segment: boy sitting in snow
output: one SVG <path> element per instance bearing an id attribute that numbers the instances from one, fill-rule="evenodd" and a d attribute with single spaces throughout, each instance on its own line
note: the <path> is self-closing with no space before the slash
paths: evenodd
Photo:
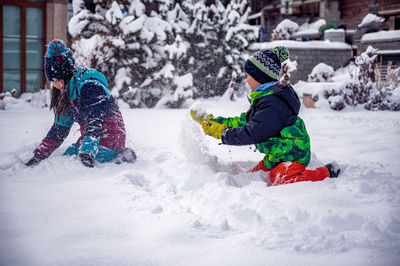
<path id="1" fill-rule="evenodd" d="M 272 50 L 263 50 L 254 54 L 243 64 L 247 75 L 246 81 L 250 87 L 251 91 L 250 95 L 251 103 L 249 110 L 237 117 L 215 117 L 211 114 L 207 115 L 202 115 L 194 110 L 190 111 L 192 118 L 201 124 L 205 134 L 221 140 L 223 144 L 232 145 L 246 145 L 255 144 L 258 151 L 265 154 L 265 158 L 249 171 L 262 171 L 269 172 L 269 178 L 272 185 L 276 185 L 304 181 L 321 181 L 328 177 L 333 178 L 339 176 L 340 170 L 336 161 L 314 170 L 305 170 L 310 161 L 310 139 L 303 121 L 298 115 L 300 107 L 300 101 L 294 89 L 289 85 L 279 84 L 278 79 L 281 69 L 281 63 L 289 58 L 289 51 L 284 47 L 277 47 Z"/>

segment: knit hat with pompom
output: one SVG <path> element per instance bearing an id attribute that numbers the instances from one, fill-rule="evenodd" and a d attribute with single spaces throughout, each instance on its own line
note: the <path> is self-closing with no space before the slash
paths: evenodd
<path id="1" fill-rule="evenodd" d="M 66 47 L 65 43 L 61 40 L 52 40 L 47 46 L 47 51 L 45 55 L 45 73 L 46 77 L 49 81 L 64 80 L 69 80 L 72 76 L 76 69 L 75 61 L 72 55 L 72 51 Z"/>
<path id="2" fill-rule="evenodd" d="M 262 50 L 250 56 L 246 61 L 244 65 L 244 70 L 252 77 L 257 81 L 262 84 L 270 82 L 277 81 L 279 78 L 282 63 L 290 57 L 289 52 L 287 48 L 279 46 L 270 51 L 271 50 Z"/>

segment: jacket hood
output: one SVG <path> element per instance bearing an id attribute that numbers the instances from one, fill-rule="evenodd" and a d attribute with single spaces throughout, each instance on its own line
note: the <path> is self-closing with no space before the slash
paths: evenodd
<path id="1" fill-rule="evenodd" d="M 292 86 L 288 85 L 287 86 L 283 85 L 278 82 L 272 82 L 268 83 L 262 84 L 261 85 L 257 87 L 254 91 L 250 93 L 250 97 L 252 100 L 252 102 L 256 99 L 264 96 L 274 94 L 278 96 L 282 101 L 284 101 L 295 114 L 298 115 L 301 103 L 297 95 Z"/>
<path id="2" fill-rule="evenodd" d="M 275 92 L 276 95 L 286 102 L 295 114 L 298 115 L 299 113 L 300 108 L 301 104 L 299 98 L 297 94 L 294 90 L 292 86 L 288 85 L 289 86 L 286 86 L 281 90 L 277 92 Z"/>

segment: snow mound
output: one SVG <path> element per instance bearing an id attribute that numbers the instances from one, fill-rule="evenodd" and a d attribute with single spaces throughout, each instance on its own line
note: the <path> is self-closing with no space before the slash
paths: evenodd
<path id="1" fill-rule="evenodd" d="M 308 80 L 310 82 L 328 82 L 332 81 L 332 78 L 334 74 L 334 68 L 324 63 L 318 63 L 313 69 L 311 73 L 310 75 L 309 73 Z"/>

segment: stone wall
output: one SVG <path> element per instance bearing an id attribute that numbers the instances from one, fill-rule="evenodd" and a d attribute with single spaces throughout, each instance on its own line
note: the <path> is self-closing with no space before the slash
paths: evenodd
<path id="1" fill-rule="evenodd" d="M 400 50 L 400 35 L 398 38 L 390 39 L 379 40 L 375 40 L 361 41 L 360 44 L 360 52 L 364 52 L 370 45 L 375 48 L 382 51 L 383 50 Z"/>
<path id="2" fill-rule="evenodd" d="M 308 76 L 316 65 L 322 62 L 333 67 L 335 70 L 344 66 L 348 63 L 351 58 L 351 49 L 319 49 L 315 48 L 307 49 L 299 49 L 291 48 L 290 51 L 291 57 L 290 55 L 291 60 L 297 60 L 297 71 L 293 72 L 291 78 L 291 83 L 294 83 L 300 80 L 307 80 Z"/>
<path id="3" fill-rule="evenodd" d="M 307 80 L 308 76 L 316 65 L 322 62 L 331 66 L 336 70 L 347 64 L 353 56 L 351 46 L 344 43 L 319 41 L 302 42 L 290 41 L 274 41 L 276 42 L 261 43 L 257 43 L 250 46 L 249 54 L 252 54 L 257 51 L 265 49 L 272 49 L 277 46 L 284 46 L 288 48 L 290 53 L 290 60 L 297 60 L 297 71 L 293 72 L 291 76 L 291 82 L 292 84 L 300 80 Z"/>

